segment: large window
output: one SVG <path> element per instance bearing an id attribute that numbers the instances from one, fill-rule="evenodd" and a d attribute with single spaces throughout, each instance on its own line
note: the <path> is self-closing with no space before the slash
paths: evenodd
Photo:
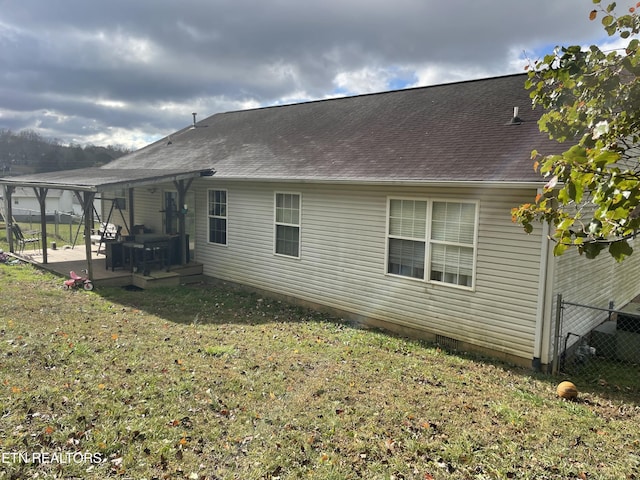
<path id="1" fill-rule="evenodd" d="M 429 281 L 469 287 L 473 287 L 476 231 L 476 203 L 419 200 L 409 199 L 389 199 L 388 252 L 387 273 Z"/>
<path id="2" fill-rule="evenodd" d="M 209 190 L 208 195 L 209 236 L 209 242 L 217 244 L 226 245 L 227 243 L 227 190 Z"/>
<path id="3" fill-rule="evenodd" d="M 426 228 L 427 214 L 427 202 L 414 200 L 391 200 L 389 211 L 389 250 L 388 273 L 423 279 L 425 268 Z"/>
<path id="4" fill-rule="evenodd" d="M 431 240 L 431 271 L 430 280 L 471 287 L 473 279 L 475 240 L 476 208 L 474 203 L 433 202 L 432 209 Z"/>
<path id="5" fill-rule="evenodd" d="M 275 253 L 298 258 L 300 255 L 300 195 L 291 193 L 276 193 L 275 202 Z"/>

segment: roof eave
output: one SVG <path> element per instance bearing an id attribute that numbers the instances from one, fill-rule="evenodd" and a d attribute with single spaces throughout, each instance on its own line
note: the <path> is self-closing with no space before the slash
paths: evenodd
<path id="1" fill-rule="evenodd" d="M 31 175 L 27 176 L 21 176 L 0 178 L 0 185 L 31 188 L 42 188 L 62 190 L 72 190 L 98 193 L 115 189 L 141 187 L 159 183 L 184 180 L 193 178 L 210 176 L 214 174 L 216 170 L 209 168 L 200 169 L 182 172 L 171 172 L 165 174 L 159 171 L 154 172 L 148 176 L 137 178 L 130 178 L 116 181 L 100 182 L 100 178 L 96 178 L 95 182 L 90 184 L 86 183 L 73 183 L 73 181 L 57 181 L 30 179 Z M 73 176 L 74 171 L 70 169 L 69 174 Z M 113 173 L 106 169 L 105 172 Z"/>
<path id="2" fill-rule="evenodd" d="M 527 180 L 523 181 L 509 180 L 505 181 L 495 180 L 429 180 L 407 179 L 342 179 L 320 178 L 303 178 L 254 177 L 234 176 L 216 176 L 215 179 L 220 181 L 245 182 L 286 183 L 313 184 L 361 185 L 366 186 L 398 186 L 461 187 L 510 188 L 508 189 L 518 188 L 527 189 L 538 188 L 546 184 L 544 180 L 536 181 Z"/>
<path id="3" fill-rule="evenodd" d="M 94 191 L 101 192 L 114 189 L 125 189 L 150 185 L 167 182 L 178 181 L 201 177 L 206 177 L 214 175 L 215 170 L 211 169 L 200 169 L 195 171 L 167 175 L 153 176 L 147 178 L 136 180 L 130 180 L 119 182 L 113 182 L 102 184 Z"/>

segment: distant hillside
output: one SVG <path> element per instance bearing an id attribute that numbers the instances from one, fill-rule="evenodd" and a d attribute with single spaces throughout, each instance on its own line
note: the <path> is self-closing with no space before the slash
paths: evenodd
<path id="1" fill-rule="evenodd" d="M 0 130 L 0 175 L 4 176 L 72 169 L 100 166 L 131 151 L 117 146 L 99 146 L 61 145 L 58 140 L 47 139 L 32 131 L 24 131 L 17 133 L 6 130 Z"/>

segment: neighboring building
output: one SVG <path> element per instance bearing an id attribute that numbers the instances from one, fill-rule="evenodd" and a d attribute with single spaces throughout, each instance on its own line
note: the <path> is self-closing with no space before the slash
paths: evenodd
<path id="1" fill-rule="evenodd" d="M 76 216 L 82 216 L 82 209 L 80 203 L 72 190 L 50 189 L 47 194 L 46 207 L 47 215 L 52 216 L 56 214 L 66 214 Z M 17 187 L 12 195 L 12 206 L 13 214 L 16 219 L 39 219 L 40 215 L 40 207 L 35 193 L 32 188 L 26 187 Z M 98 199 L 96 202 L 96 209 L 100 211 L 100 204 Z M 2 195 L 0 195 L 0 203 L 2 200 Z"/>
<path id="2" fill-rule="evenodd" d="M 546 182 L 534 171 L 531 151 L 551 152 L 559 148 L 538 131 L 539 112 L 531 109 L 524 74 L 495 78 L 284 106 L 216 114 L 96 170 L 105 177 L 162 173 L 214 168 L 214 176 L 195 176 L 185 202 L 191 223 L 192 258 L 203 263 L 206 275 L 335 312 L 408 335 L 429 338 L 459 348 L 481 351 L 522 364 L 549 365 L 553 340 L 554 297 L 559 291 L 575 302 L 624 304 L 640 293 L 640 285 L 629 280 L 640 273 L 640 254 L 619 265 L 604 254 L 594 262 L 570 254 L 554 259 L 544 225 L 528 236 L 511 219 L 510 208 L 533 200 Z M 161 181 L 152 185 L 129 183 L 135 222 L 160 233 L 174 230 L 173 212 L 185 207 L 176 204 L 175 184 Z M 590 320 L 591 328 L 603 319 L 596 317 Z M 26 177 L 23 182 L 30 184 L 38 179 Z"/>
<path id="3" fill-rule="evenodd" d="M 25 188 L 18 187 L 12 195 L 12 204 L 13 212 L 15 217 L 27 217 L 32 216 L 39 219 L 40 213 L 40 209 L 38 201 L 32 188 Z M 47 201 L 47 214 L 53 214 L 54 212 L 69 213 L 78 215 L 82 212 L 79 204 L 72 191 L 52 189 L 48 192 Z"/>

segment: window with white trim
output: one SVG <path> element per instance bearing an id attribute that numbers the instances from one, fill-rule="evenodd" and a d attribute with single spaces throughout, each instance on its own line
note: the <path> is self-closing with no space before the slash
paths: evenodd
<path id="1" fill-rule="evenodd" d="M 432 213 L 430 248 L 431 253 L 430 264 L 430 280 L 440 282 L 470 287 L 473 285 L 473 274 L 475 251 L 476 205 L 469 203 L 441 202 L 432 202 Z"/>
<path id="2" fill-rule="evenodd" d="M 428 281 L 468 287 L 473 287 L 476 240 L 476 203 L 466 202 L 434 201 L 410 199 L 389 199 L 387 273 Z"/>
<path id="3" fill-rule="evenodd" d="M 425 264 L 427 208 L 427 202 L 418 200 L 399 200 L 391 199 L 389 207 L 389 232 L 388 273 L 422 279 L 424 278 Z"/>
<path id="4" fill-rule="evenodd" d="M 227 190 L 208 190 L 208 196 L 209 236 L 209 242 L 222 245 L 227 245 Z"/>
<path id="5" fill-rule="evenodd" d="M 288 193 L 276 193 L 275 198 L 275 253 L 281 255 L 289 256 L 298 258 L 300 254 L 300 194 Z"/>

